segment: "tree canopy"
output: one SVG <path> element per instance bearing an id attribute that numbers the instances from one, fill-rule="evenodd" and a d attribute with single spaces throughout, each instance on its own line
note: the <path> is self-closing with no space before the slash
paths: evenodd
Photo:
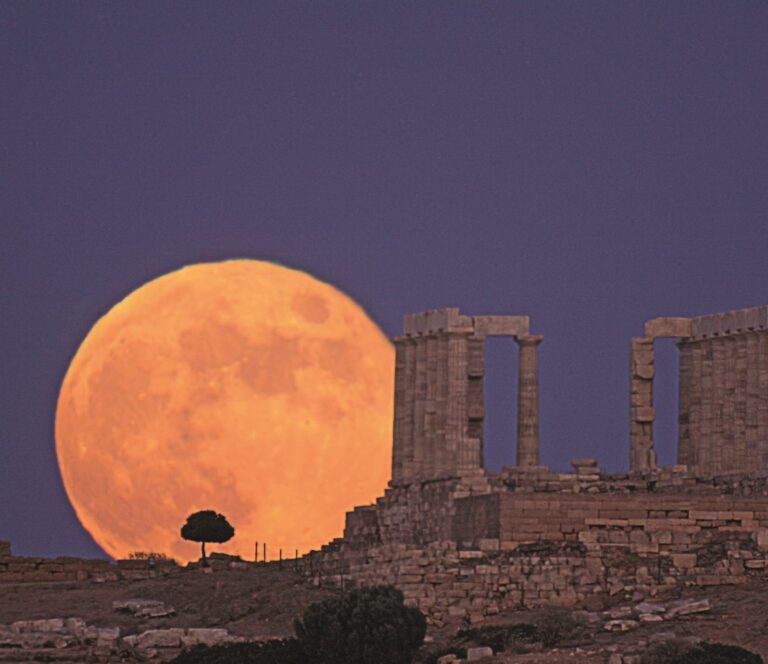
<path id="1" fill-rule="evenodd" d="M 181 529 L 181 538 L 188 540 L 202 543 L 202 557 L 204 562 L 206 561 L 205 546 L 206 542 L 221 543 L 226 542 L 234 536 L 235 532 L 233 527 L 227 520 L 225 516 L 212 510 L 202 510 L 189 515 L 186 522 Z"/>

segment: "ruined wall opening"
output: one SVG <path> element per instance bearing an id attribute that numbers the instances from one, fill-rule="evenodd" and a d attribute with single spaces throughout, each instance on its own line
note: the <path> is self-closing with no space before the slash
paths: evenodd
<path id="1" fill-rule="evenodd" d="M 655 371 L 653 390 L 653 400 L 656 416 L 654 427 L 654 445 L 658 466 L 669 466 L 677 463 L 678 435 L 678 395 L 679 373 L 679 352 L 676 346 L 676 339 L 668 338 L 657 338 L 654 343 L 655 347 L 655 355 L 654 359 Z"/>
<path id="2" fill-rule="evenodd" d="M 487 471 L 497 472 L 507 465 L 514 465 L 516 461 L 517 395 L 518 384 L 518 345 L 513 337 L 487 337 L 485 341 L 484 394 L 485 411 L 484 428 L 484 466 Z"/>

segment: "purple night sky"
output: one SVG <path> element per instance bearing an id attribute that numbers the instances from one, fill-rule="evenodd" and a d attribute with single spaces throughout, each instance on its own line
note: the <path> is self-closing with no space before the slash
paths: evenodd
<path id="1" fill-rule="evenodd" d="M 70 508 L 58 475 L 53 438 L 54 403 L 68 362 L 92 324 L 124 295 L 153 278 L 189 263 L 245 256 L 277 261 L 329 281 L 361 303 L 389 336 L 399 333 L 404 313 L 456 305 L 468 314 L 527 314 L 545 340 L 540 349 L 543 462 L 565 470 L 573 457 L 594 456 L 609 471 L 627 468 L 628 342 L 646 319 L 663 315 L 695 315 L 768 303 L 768 260 L 768 3 L 763 1 L 403 2 L 6 2 L 0 4 L 0 279 L 0 506 L 0 539 L 11 539 L 16 553 L 101 555 Z M 516 349 L 513 341 L 493 340 L 488 349 L 488 466 L 513 461 Z M 675 458 L 675 349 L 671 341 L 660 343 L 658 448 L 664 464 Z"/>

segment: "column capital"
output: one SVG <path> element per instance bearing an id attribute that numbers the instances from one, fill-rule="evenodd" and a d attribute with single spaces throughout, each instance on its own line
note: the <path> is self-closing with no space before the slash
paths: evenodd
<path id="1" fill-rule="evenodd" d="M 525 336 L 519 336 L 515 337 L 516 342 L 521 346 L 538 346 L 542 342 L 544 337 L 541 335 L 527 335 Z"/>

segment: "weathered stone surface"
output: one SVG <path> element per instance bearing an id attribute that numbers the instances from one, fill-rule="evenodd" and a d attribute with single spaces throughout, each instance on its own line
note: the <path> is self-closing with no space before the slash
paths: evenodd
<path id="1" fill-rule="evenodd" d="M 683 599 L 671 603 L 667 610 L 666 617 L 671 619 L 677 617 L 697 613 L 707 612 L 711 610 L 711 606 L 708 599 L 695 600 L 693 599 Z"/>
<path id="2" fill-rule="evenodd" d="M 178 628 L 172 628 L 168 629 L 158 629 L 148 630 L 138 635 L 137 646 L 141 648 L 173 648 L 180 647 L 182 638 L 185 634 L 184 629 Z"/>
<path id="3" fill-rule="evenodd" d="M 644 601 L 636 605 L 633 609 L 639 614 L 662 614 L 666 612 L 666 607 L 662 604 Z"/>
<path id="4" fill-rule="evenodd" d="M 604 628 L 606 631 L 615 632 L 625 632 L 633 630 L 639 627 L 639 622 L 634 620 L 626 619 L 620 620 L 612 620 L 605 623 Z"/>
<path id="5" fill-rule="evenodd" d="M 475 661 L 480 660 L 487 657 L 492 657 L 494 653 L 493 652 L 492 648 L 485 646 L 483 647 L 475 647 L 467 649 L 467 661 Z"/>
<path id="6" fill-rule="evenodd" d="M 226 629 L 216 628 L 189 628 L 184 639 L 186 645 L 194 645 L 201 644 L 210 646 L 226 642 L 230 639 L 230 635 Z"/>

